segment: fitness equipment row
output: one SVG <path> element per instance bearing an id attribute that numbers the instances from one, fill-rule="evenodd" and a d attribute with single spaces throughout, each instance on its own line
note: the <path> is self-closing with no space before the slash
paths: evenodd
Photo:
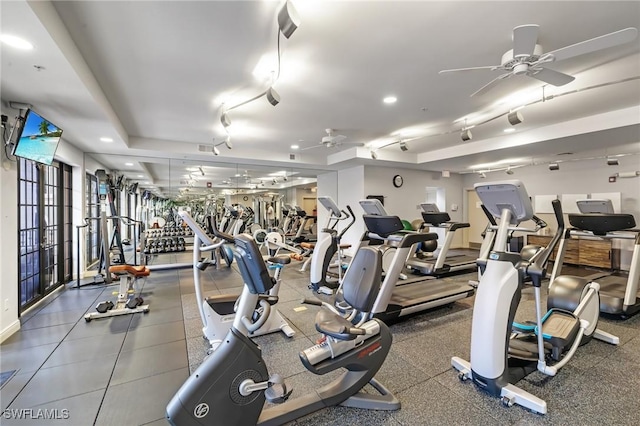
<path id="1" fill-rule="evenodd" d="M 323 334 L 321 342 L 300 353 L 300 360 L 307 369 L 317 375 L 323 375 L 342 368 L 346 370 L 332 382 L 302 397 L 288 400 L 293 391 L 278 374 L 269 374 L 259 346 L 249 338 L 250 331 L 256 324 L 252 318 L 256 307 L 269 294 L 275 283 L 262 259 L 259 247 L 250 235 L 242 234 L 234 237 L 220 232 L 220 237 L 233 244 L 236 258 L 244 281 L 244 285 L 232 326 L 218 347 L 185 382 L 167 406 L 167 419 L 171 425 L 283 424 L 326 407 L 338 405 L 377 410 L 397 410 L 401 405 L 392 393 L 374 378 L 386 358 L 391 346 L 391 333 L 383 322 L 369 317 L 375 295 L 379 287 L 380 258 L 374 250 L 366 247 L 357 253 L 343 283 L 344 299 L 352 308 L 351 315 L 345 319 L 332 305 L 309 299 L 307 303 L 321 306 L 315 321 L 316 329 Z M 379 394 L 360 392 L 369 383 Z M 266 409 L 265 400 L 278 405 Z"/>

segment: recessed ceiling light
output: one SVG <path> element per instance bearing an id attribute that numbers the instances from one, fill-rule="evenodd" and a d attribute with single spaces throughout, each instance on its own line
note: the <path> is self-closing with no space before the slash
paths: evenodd
<path id="1" fill-rule="evenodd" d="M 516 129 L 514 128 L 505 128 L 503 131 L 503 132 L 508 133 L 515 132 Z"/>
<path id="2" fill-rule="evenodd" d="M 291 144 L 290 148 L 295 150 L 299 149 L 299 145 L 294 145 L 296 144 L 292 145 Z"/>
<path id="3" fill-rule="evenodd" d="M 128 162 L 124 164 L 126 165 L 124 166 L 133 166 L 134 164 L 130 162 Z"/>
<path id="4" fill-rule="evenodd" d="M 108 137 L 101 137 L 100 140 L 102 142 L 109 143 L 113 142 L 113 139 Z"/>
<path id="5" fill-rule="evenodd" d="M 384 98 L 383 101 L 386 104 L 392 104 L 396 102 L 397 100 L 398 99 L 394 96 L 388 96 Z"/>
<path id="6" fill-rule="evenodd" d="M 24 39 L 12 35 L 4 34 L 0 36 L 0 41 L 12 47 L 25 50 L 30 50 L 34 48 L 33 44 Z"/>

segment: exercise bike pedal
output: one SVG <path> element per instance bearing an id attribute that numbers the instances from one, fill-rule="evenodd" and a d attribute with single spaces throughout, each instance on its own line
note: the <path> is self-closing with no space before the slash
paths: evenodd
<path id="1" fill-rule="evenodd" d="M 282 383 L 274 383 L 270 382 L 268 387 L 265 391 L 265 397 L 268 402 L 275 404 L 279 404 L 283 403 L 288 400 L 292 393 L 294 389 L 288 389 L 286 384 L 283 380 Z"/>

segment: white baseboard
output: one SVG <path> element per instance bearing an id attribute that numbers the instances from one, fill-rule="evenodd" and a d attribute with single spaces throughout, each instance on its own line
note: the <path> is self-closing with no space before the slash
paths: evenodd
<path id="1" fill-rule="evenodd" d="M 20 329 L 21 325 L 20 320 L 16 319 L 13 323 L 0 332 L 0 343 L 7 339 Z"/>

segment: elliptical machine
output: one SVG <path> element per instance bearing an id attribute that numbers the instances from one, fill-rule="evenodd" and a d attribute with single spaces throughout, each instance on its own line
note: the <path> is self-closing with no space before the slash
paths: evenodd
<path id="1" fill-rule="evenodd" d="M 318 293 L 331 294 L 340 284 L 342 277 L 342 255 L 341 238 L 346 232 L 355 222 L 355 216 L 350 206 L 346 206 L 348 213 L 344 210 L 340 210 L 333 200 L 327 196 L 319 196 L 318 201 L 329 211 L 330 215 L 326 225 L 314 246 L 311 258 L 310 281 L 309 288 Z M 337 252 L 337 269 L 338 279 L 336 280 L 332 279 L 328 276 L 332 261 L 336 256 Z M 350 219 L 352 220 L 339 232 L 336 228 L 340 221 Z"/>
<path id="2" fill-rule="evenodd" d="M 205 270 L 210 264 L 201 257 L 202 252 L 210 251 L 222 248 L 226 241 L 221 238 L 216 242 L 210 239 L 206 233 L 185 210 L 178 213 L 194 233 L 193 266 L 196 298 L 203 325 L 203 336 L 209 341 L 208 355 L 216 350 L 228 332 L 235 318 L 238 301 L 238 295 L 224 294 L 205 298 L 200 278 L 201 272 Z M 254 322 L 247 329 L 249 338 L 281 331 L 288 337 L 293 337 L 295 332 L 290 326 L 278 310 L 272 307 L 278 300 L 278 293 L 280 285 L 280 273 L 283 266 L 291 262 L 289 257 L 275 257 L 268 260 L 275 270 L 273 278 L 274 282 L 266 298 L 255 304 L 252 316 Z M 214 225 L 211 229 L 216 232 Z"/>
<path id="3" fill-rule="evenodd" d="M 395 410 L 400 408 L 400 403 L 385 387 L 375 380 L 374 376 L 382 365 L 390 349 L 392 337 L 386 324 L 369 316 L 380 286 L 381 261 L 380 254 L 372 248 L 365 247 L 357 252 L 343 282 L 344 299 L 355 309 L 349 318 L 342 317 L 331 305 L 316 301 L 306 301 L 323 307 L 316 316 L 316 329 L 325 335 L 322 342 L 300 353 L 300 358 L 305 367 L 315 374 L 322 375 L 341 368 L 347 370 L 332 382 L 303 397 L 287 400 L 292 392 L 277 374 L 269 375 L 259 346 L 246 336 L 252 325 L 252 314 L 256 304 L 267 299 L 268 293 L 274 284 L 265 267 L 259 248 L 251 236 L 244 234 L 234 237 L 219 232 L 218 236 L 234 243 L 237 262 L 245 283 L 233 326 L 217 350 L 207 358 L 182 386 L 167 406 L 167 419 L 171 425 L 280 425 L 326 407 L 338 405 L 379 410 Z M 381 395 L 359 392 L 368 383 L 372 385 Z M 281 404 L 268 408 L 264 407 L 265 399 Z"/>
<path id="4" fill-rule="evenodd" d="M 536 370 L 553 377 L 573 356 L 579 346 L 594 338 L 616 345 L 620 339 L 596 328 L 599 315 L 599 284 L 576 277 L 566 276 L 557 278 L 553 285 L 563 289 L 569 302 L 579 298 L 579 304 L 571 311 L 566 308 L 559 297 L 547 301 L 548 312 L 543 314 L 541 310 L 541 287 L 549 258 L 564 232 L 564 221 L 559 200 L 553 200 L 553 207 L 558 226 L 557 232 L 547 247 L 540 250 L 527 261 L 518 253 L 508 253 L 505 248 L 509 230 L 523 231 L 514 224 L 530 219 L 533 215 L 531 203 L 524 187 L 520 181 L 512 180 L 499 182 L 475 185 L 475 189 L 486 208 L 500 221 L 493 250 L 488 257 L 485 270 L 479 282 L 473 309 L 470 362 L 454 356 L 451 361 L 453 367 L 459 371 L 458 377 L 462 380 L 472 379 L 474 383 L 492 395 L 501 397 L 503 404 L 507 406 L 518 404 L 540 414 L 547 413 L 547 405 L 545 401 L 514 385 L 528 374 Z M 536 326 L 521 325 L 512 323 L 520 300 L 522 288 L 527 276 L 531 278 L 534 289 L 536 309 Z"/>

